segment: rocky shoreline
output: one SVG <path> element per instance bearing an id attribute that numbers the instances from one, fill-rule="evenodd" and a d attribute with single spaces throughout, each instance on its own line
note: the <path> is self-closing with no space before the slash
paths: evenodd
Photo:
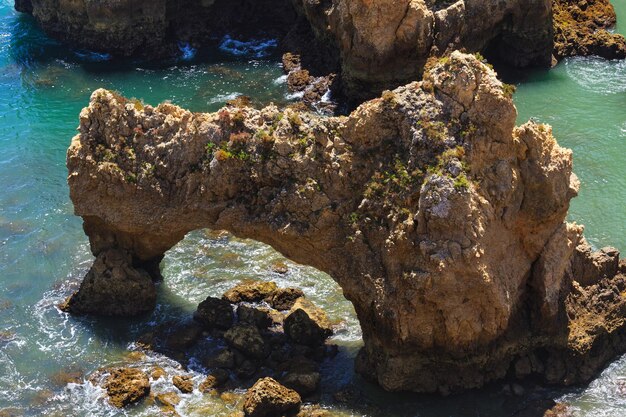
<path id="1" fill-rule="evenodd" d="M 153 351 L 174 358 L 183 365 L 183 373 L 169 374 L 159 365 L 145 371 L 133 365 L 99 369 L 87 377 L 89 383 L 103 388 L 111 405 L 120 408 L 143 401 L 155 402 L 166 415 L 177 416 L 175 408 L 181 401 L 180 396 L 196 391 L 208 396 L 221 397 L 235 403 L 245 416 L 260 417 L 296 413 L 301 417 L 311 416 L 322 417 L 331 414 L 310 404 L 311 400 L 315 400 L 320 388 L 320 365 L 323 360 L 336 354 L 338 348 L 325 342 L 334 331 L 325 312 L 304 297 L 302 290 L 294 288 L 279 288 L 274 282 L 244 281 L 219 298 L 209 297 L 199 304 L 192 321 L 165 326 L 143 336 L 135 343 L 140 350 L 133 352 L 140 358 L 144 352 Z M 226 346 L 213 352 L 202 352 L 197 357 L 190 354 L 201 341 L 208 338 Z M 193 358 L 208 372 L 202 381 L 194 381 L 192 374 L 184 372 Z M 151 393 L 151 385 L 161 384 L 160 393 Z M 163 392 L 163 382 L 171 389 Z M 309 405 L 301 408 L 303 400 L 307 400 Z M 241 394 L 241 389 L 247 389 L 245 395 Z"/>
<path id="2" fill-rule="evenodd" d="M 15 2 L 16 10 L 31 14 L 42 28 L 50 35 L 77 46 L 118 56 L 136 56 L 152 59 L 179 54 L 180 43 L 196 47 L 213 44 L 226 35 L 248 39 L 262 37 L 277 38 L 281 50 L 298 57 L 298 70 L 285 67 L 290 76 L 292 91 L 302 93 L 306 104 L 317 103 L 331 86 L 336 99 L 352 107 L 377 96 L 382 92 L 419 79 L 429 58 L 443 56 L 456 49 L 482 53 L 492 61 L 520 68 L 532 66 L 550 66 L 553 60 L 575 55 L 599 55 L 610 59 L 626 57 L 626 44 L 623 37 L 606 31 L 616 22 L 610 0 L 578 1 L 544 0 L 520 1 L 471 0 L 447 1 L 424 0 L 414 1 L 378 0 L 374 3 L 361 0 L 337 0 L 325 2 L 312 2 L 299 0 L 263 1 L 258 2 L 214 0 L 201 2 L 161 0 L 155 2 L 98 0 L 77 4 L 71 1 L 19 0 Z"/>
<path id="3" fill-rule="evenodd" d="M 511 87 L 501 83 L 480 57 L 457 52 L 429 63 L 423 80 L 396 89 L 360 106 L 348 117 L 325 117 L 292 109 L 231 107 L 212 114 L 192 113 L 167 103 L 154 108 L 101 89 L 93 93 L 90 106 L 82 111 L 79 131 L 68 152 L 69 183 L 76 214 L 82 216 L 96 262 L 67 307 L 72 313 L 139 314 L 152 306 L 150 291 L 144 303 L 130 296 L 118 275 L 143 276 L 142 283 L 161 278 L 157 267 L 165 252 L 192 230 L 209 227 L 267 243 L 289 258 L 329 273 L 339 284 L 359 315 L 365 345 L 356 363 L 358 371 L 387 390 L 449 393 L 508 377 L 540 379 L 548 383 L 570 385 L 588 382 L 616 355 L 626 350 L 624 300 L 626 266 L 613 248 L 593 253 L 582 236 L 582 227 L 565 221 L 570 199 L 577 195 L 578 181 L 572 171 L 572 154 L 557 145 L 549 126 L 530 123 L 515 128 L 516 111 L 511 99 Z M 112 251 L 125 264 L 102 268 Z"/>

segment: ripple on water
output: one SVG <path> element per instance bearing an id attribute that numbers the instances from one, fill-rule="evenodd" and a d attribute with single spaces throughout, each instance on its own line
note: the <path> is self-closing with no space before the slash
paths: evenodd
<path id="1" fill-rule="evenodd" d="M 614 362 L 595 380 L 586 388 L 564 396 L 559 400 L 572 405 L 577 417 L 619 417 L 624 416 L 624 410 L 626 410 L 626 356 Z"/>
<path id="2" fill-rule="evenodd" d="M 569 77 L 586 90 L 589 91 L 606 95 L 612 95 L 626 92 L 626 61 L 608 61 L 601 58 L 593 57 L 575 57 L 577 58 L 568 59 L 565 64 Z"/>

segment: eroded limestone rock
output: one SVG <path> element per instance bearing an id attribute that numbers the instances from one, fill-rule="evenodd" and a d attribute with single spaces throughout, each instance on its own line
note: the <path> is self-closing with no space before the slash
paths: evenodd
<path id="1" fill-rule="evenodd" d="M 597 55 L 609 59 L 621 59 L 626 58 L 626 40 L 623 35 L 608 31 L 616 24 L 616 15 L 610 0 L 553 0 L 553 5 L 555 40 L 554 55 L 559 59 L 571 56 L 582 55 Z"/>
<path id="2" fill-rule="evenodd" d="M 298 0 L 302 11 L 313 27 L 316 34 L 335 44 L 339 51 L 342 63 L 342 81 L 349 96 L 367 98 L 371 93 L 404 84 L 418 78 L 429 56 L 439 56 L 446 51 L 464 47 L 471 51 L 484 51 L 488 49 L 496 56 L 510 64 L 522 67 L 532 65 L 550 65 L 553 41 L 551 14 L 552 5 L 550 0 L 501 1 L 495 0 L 470 0 L 448 1 L 424 0 L 337 0 L 326 2 Z"/>
<path id="3" fill-rule="evenodd" d="M 303 345 L 316 346 L 323 343 L 325 339 L 332 334 L 332 326 L 325 312 L 310 301 L 300 297 L 293 305 L 289 314 L 284 321 L 285 334 L 287 334 L 292 341 Z"/>
<path id="4" fill-rule="evenodd" d="M 107 392 L 110 403 L 116 407 L 121 408 L 125 406 L 136 402 L 147 396 L 150 392 L 150 385 L 148 375 L 144 372 L 135 368 L 116 368 L 108 371 L 108 375 L 105 378 L 102 386 Z"/>
<path id="5" fill-rule="evenodd" d="M 144 269 L 134 267 L 132 263 L 132 256 L 126 251 L 112 248 L 98 253 L 95 261 L 81 284 L 80 290 L 59 307 L 63 310 L 77 314 L 91 314 L 109 316 L 133 316 L 152 311 L 156 304 L 156 290 L 149 274 Z"/>
<path id="6" fill-rule="evenodd" d="M 262 359 L 269 355 L 269 347 L 257 328 L 254 326 L 247 324 L 238 324 L 227 331 L 224 335 L 224 337 L 230 346 L 239 350 L 244 353 L 244 354 L 253 358 Z"/>
<path id="7" fill-rule="evenodd" d="M 244 402 L 244 411 L 246 416 L 251 417 L 266 417 L 286 414 L 290 412 L 298 411 L 301 403 L 301 398 L 297 392 L 283 386 L 271 378 L 262 378 L 255 383 L 248 391 L 245 395 Z"/>
<path id="8" fill-rule="evenodd" d="M 275 282 L 270 281 L 268 282 L 247 280 L 230 289 L 224 293 L 223 298 L 231 303 L 248 302 L 256 302 L 261 301 L 272 296 L 272 295 L 278 288 Z"/>
<path id="9" fill-rule="evenodd" d="M 230 303 L 225 300 L 213 297 L 207 297 L 204 301 L 200 303 L 194 315 L 194 319 L 205 326 L 212 328 L 228 329 L 232 326 L 234 319 L 234 314 Z"/>
<path id="10" fill-rule="evenodd" d="M 158 259 L 190 231 L 207 227 L 268 243 L 287 257 L 331 274 L 354 306 L 362 327 L 364 344 L 356 368 L 388 390 L 445 391 L 479 386 L 504 376 L 520 359 L 537 354 L 529 371 L 551 382 L 569 384 L 586 381 L 616 354 L 625 350 L 622 276 L 606 277 L 584 287 L 576 283 L 576 274 L 583 227 L 565 223 L 570 199 L 576 195 L 579 183 L 572 171 L 572 152 L 557 145 L 549 126 L 528 123 L 516 128 L 516 110 L 507 89 L 498 81 L 494 72 L 473 56 L 456 52 L 430 65 L 422 81 L 408 84 L 360 106 L 347 117 L 323 117 L 274 107 L 225 109 L 213 114 L 192 113 L 170 104 L 144 107 L 105 90 L 94 91 L 89 106 L 81 112 L 79 132 L 68 151 L 70 195 L 96 255 L 112 249 L 128 251 L 137 262 Z M 259 332 L 252 326 L 246 333 Z"/>

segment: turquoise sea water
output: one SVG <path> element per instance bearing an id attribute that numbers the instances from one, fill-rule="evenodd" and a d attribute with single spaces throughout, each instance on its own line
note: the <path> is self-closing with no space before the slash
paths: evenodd
<path id="1" fill-rule="evenodd" d="M 578 198 L 574 198 L 569 219 L 585 225 L 587 238 L 596 247 L 611 245 L 626 250 L 626 61 L 608 61 L 597 58 L 574 58 L 565 61 L 550 71 L 538 71 L 530 75 L 519 87 L 515 98 L 521 123 L 532 117 L 553 126 L 555 135 L 560 144 L 574 150 L 574 170 L 581 181 L 581 190 Z M 626 0 L 613 1 L 618 17 L 617 32 L 626 33 Z"/>
<path id="2" fill-rule="evenodd" d="M 74 217 L 66 183 L 65 152 L 76 127 L 79 112 L 95 88 L 106 87 L 154 104 L 166 99 L 195 111 L 212 111 L 237 94 L 251 95 L 257 103 L 289 101 L 278 57 L 272 54 L 271 44 L 261 42 L 243 53 L 216 48 L 197 52 L 194 59 L 188 50 L 181 50 L 181 58 L 161 65 L 132 62 L 111 64 L 103 56 L 70 49 L 45 37 L 28 17 L 12 11 L 12 1 L 0 0 L 0 415 L 111 416 L 153 416 L 158 408 L 145 405 L 122 411 L 112 409 L 101 399 L 101 392 L 88 384 L 60 384 L 54 374 L 61 370 L 77 370 L 87 374 L 100 367 L 136 361 L 127 354 L 134 349 L 132 342 L 148 328 L 173 320 L 185 320 L 206 295 L 218 295 L 243 278 L 272 279 L 284 286 L 299 286 L 340 325 L 335 340 L 341 347 L 339 356 L 324 364 L 321 403 L 340 415 L 413 416 L 509 416 L 534 398 L 517 398 L 506 393 L 501 383 L 482 391 L 444 399 L 426 396 L 384 394 L 353 375 L 352 360 L 360 343 L 360 331 L 352 309 L 332 280 L 323 273 L 288 262 L 289 274 L 276 275 L 269 266 L 282 257 L 266 246 L 207 231 L 194 232 L 167 254 L 164 264 L 164 281 L 159 287 L 159 305 L 151 317 L 126 321 L 69 317 L 54 307 L 76 288 L 92 259 L 79 217 Z M 626 155 L 623 151 L 626 138 L 626 63 L 589 58 L 568 60 L 551 71 L 535 71 L 519 87 L 516 97 L 521 123 L 531 117 L 553 124 L 559 142 L 575 151 L 575 169 L 582 181 L 581 193 L 572 206 L 571 219 L 586 225 L 588 239 L 598 247 L 611 244 L 626 249 Z M 618 360 L 586 390 L 538 392 L 537 396 L 566 397 L 586 416 L 626 416 L 626 396 L 620 394 L 620 378 L 626 378 L 626 360 Z M 182 415 L 228 415 L 232 406 L 218 398 L 191 393 L 176 409 Z M 364 406 L 331 404 L 332 392 L 347 385 L 366 393 Z M 173 360 L 152 353 L 139 361 L 145 368 L 157 363 L 173 375 L 182 372 Z M 626 3 L 615 4 L 626 23 Z M 172 389 L 162 382 L 155 391 Z"/>

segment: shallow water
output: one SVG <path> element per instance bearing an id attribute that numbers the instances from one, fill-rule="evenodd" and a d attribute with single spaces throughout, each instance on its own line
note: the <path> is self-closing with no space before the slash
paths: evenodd
<path id="1" fill-rule="evenodd" d="M 270 39 L 244 45 L 228 37 L 219 47 L 196 52 L 182 44 L 180 59 L 162 65 L 133 62 L 111 63 L 106 56 L 72 50 L 45 37 L 28 18 L 12 11 L 12 1 L 0 0 L 0 250 L 0 408 L 14 408 L 17 415 L 102 416 L 155 416 L 156 407 L 144 405 L 123 411 L 114 410 L 104 403 L 101 392 L 88 383 L 70 384 L 55 382 L 58 370 L 78 370 L 88 374 L 101 367 L 138 360 L 129 356 L 134 340 L 147 329 L 172 320 L 184 321 L 206 295 L 218 295 L 243 278 L 272 279 L 282 286 L 298 286 L 329 313 L 339 330 L 333 340 L 340 346 L 339 356 L 324 363 L 322 403 L 340 415 L 421 416 L 506 416 L 523 407 L 526 401 L 504 393 L 500 383 L 479 392 L 444 399 L 427 396 L 385 394 L 354 375 L 351 362 L 360 344 L 360 331 L 352 308 L 328 275 L 287 261 L 267 246 L 208 231 L 195 231 L 168 253 L 163 263 L 165 280 L 160 284 L 158 307 L 149 317 L 126 321 L 69 317 L 54 307 L 76 288 L 92 259 L 79 217 L 74 217 L 66 183 L 65 152 L 77 125 L 77 115 L 95 88 L 107 87 L 154 104 L 166 99 L 195 111 L 213 111 L 238 94 L 250 95 L 257 103 L 285 103 L 290 99 Z M 537 71 L 521 84 L 516 96 L 521 122 L 531 117 L 553 124 L 559 143 L 575 150 L 575 168 L 583 183 L 580 197 L 574 201 L 570 219 L 586 224 L 588 239 L 598 247 L 610 244 L 626 249 L 626 155 L 623 151 L 626 132 L 626 64 L 593 59 L 571 59 L 551 71 Z M 626 414 L 626 399 L 620 392 L 619 377 L 626 378 L 626 359 L 617 361 L 587 389 L 571 392 L 536 391 L 536 396 L 565 397 L 588 416 L 620 416 Z M 177 409 L 181 415 L 227 415 L 234 407 L 221 399 L 197 394 L 186 395 Z M 368 401 L 362 406 L 331 404 L 332 392 L 349 384 L 364 392 Z M 182 372 L 175 361 L 155 353 L 136 362 L 146 368 L 156 363 L 172 373 Z M 271 272 L 271 264 L 279 259 L 287 263 L 290 271 L 283 276 Z M 172 389 L 161 379 L 154 391 Z M 626 21 L 626 5 L 618 4 L 620 13 Z"/>

